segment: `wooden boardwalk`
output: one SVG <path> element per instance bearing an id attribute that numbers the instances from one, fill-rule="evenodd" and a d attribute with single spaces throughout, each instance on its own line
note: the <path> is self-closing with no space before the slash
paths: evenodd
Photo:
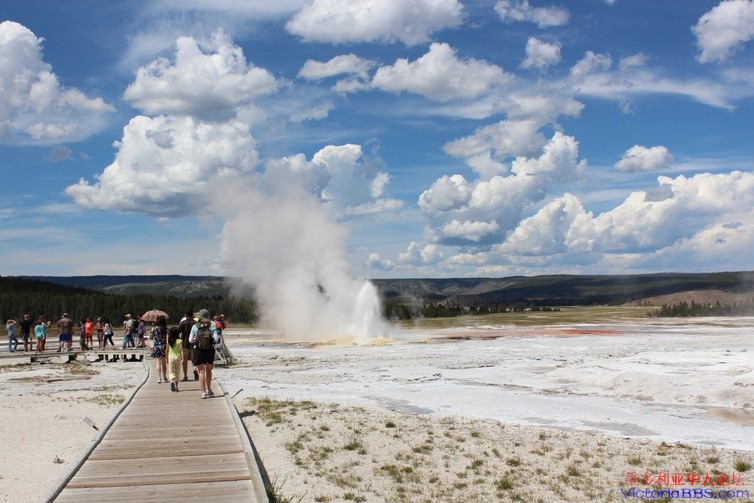
<path id="1" fill-rule="evenodd" d="M 61 502 L 191 502 L 195 501 L 228 502 L 268 502 L 266 493 L 250 441 L 234 406 L 219 382 L 213 382 L 214 397 L 202 400 L 198 381 L 181 382 L 179 393 L 171 392 L 169 384 L 159 384 L 150 375 L 101 438 L 99 442 L 68 480 L 64 480 L 47 501 Z"/>

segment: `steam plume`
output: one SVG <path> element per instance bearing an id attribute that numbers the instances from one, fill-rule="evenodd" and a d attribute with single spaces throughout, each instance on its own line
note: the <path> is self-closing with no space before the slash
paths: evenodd
<path id="1" fill-rule="evenodd" d="M 232 197 L 224 197 L 222 203 L 228 214 L 222 233 L 222 256 L 228 273 L 254 288 L 264 321 L 273 324 L 287 336 L 300 340 L 327 340 L 346 337 L 361 340 L 388 335 L 389 327 L 380 317 L 379 299 L 373 286 L 350 276 L 349 265 L 345 252 L 346 229 L 334 222 L 321 202 L 304 189 L 293 186 L 263 192 L 256 188 L 246 188 Z"/>

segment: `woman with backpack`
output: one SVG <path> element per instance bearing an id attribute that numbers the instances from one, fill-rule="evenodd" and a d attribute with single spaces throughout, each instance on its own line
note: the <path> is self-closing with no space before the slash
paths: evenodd
<path id="1" fill-rule="evenodd" d="M 199 381 L 202 392 L 201 398 L 204 399 L 214 396 L 211 386 L 213 365 L 215 356 L 214 341 L 216 334 L 216 329 L 207 309 L 200 309 L 194 319 L 195 323 L 191 329 L 189 341 L 193 346 L 192 351 L 192 362 L 194 366 L 198 371 Z"/>

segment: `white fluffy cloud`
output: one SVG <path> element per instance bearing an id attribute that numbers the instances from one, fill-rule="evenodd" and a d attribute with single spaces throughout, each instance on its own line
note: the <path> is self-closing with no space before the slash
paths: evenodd
<path id="1" fill-rule="evenodd" d="M 313 60 L 307 60 L 299 72 L 299 76 L 311 80 L 317 80 L 344 74 L 349 75 L 357 75 L 362 77 L 366 77 L 369 70 L 375 63 L 352 54 L 337 56 L 325 62 L 321 62 Z"/>
<path id="2" fill-rule="evenodd" d="M 623 153 L 622 159 L 615 164 L 615 168 L 620 171 L 627 172 L 635 172 L 658 171 L 669 169 L 673 161 L 672 156 L 667 148 L 663 146 L 656 146 L 648 148 L 640 145 L 635 145 Z"/>
<path id="3" fill-rule="evenodd" d="M 697 44 L 701 52 L 697 57 L 700 62 L 726 61 L 730 57 L 731 53 L 746 42 L 754 39 L 754 0 L 725 0 L 703 15 L 692 29 L 697 39 Z"/>
<path id="4" fill-rule="evenodd" d="M 528 256 L 535 256 L 550 255 L 567 251 L 568 234 L 576 219 L 581 218 L 586 214 L 580 201 L 573 195 L 567 193 L 544 206 L 534 215 L 523 220 L 509 236 L 501 246 L 497 247 L 498 253 Z"/>
<path id="5" fill-rule="evenodd" d="M 430 239 L 440 244 L 492 244 L 501 242 L 507 232 L 515 228 L 519 223 L 523 209 L 528 205 L 542 200 L 551 184 L 571 179 L 585 168 L 586 162 L 578 160 L 578 144 L 574 138 L 556 132 L 542 148 L 539 157 L 517 157 L 511 162 L 510 175 L 506 176 L 497 175 L 471 183 L 460 175 L 441 177 L 419 197 L 419 205 L 429 222 L 427 233 Z"/>
<path id="6" fill-rule="evenodd" d="M 560 55 L 561 45 L 557 43 L 548 43 L 540 40 L 535 37 L 531 37 L 527 40 L 526 49 L 526 57 L 520 66 L 523 68 L 535 68 L 542 69 L 557 63 L 560 61 Z"/>
<path id="7" fill-rule="evenodd" d="M 754 205 L 754 174 L 735 171 L 729 174 L 718 175 L 705 173 L 689 178 L 682 176 L 673 179 L 664 176 L 658 177 L 659 187 L 654 193 L 640 192 L 632 193 L 621 205 L 590 220 L 582 222 L 581 226 L 573 232 L 574 242 L 578 242 L 580 246 L 603 252 L 632 252 L 662 249 L 682 239 L 688 239 L 716 222 L 739 219 L 741 214 L 747 214 Z"/>
<path id="8" fill-rule="evenodd" d="M 42 54 L 42 39 L 36 37 L 34 33 L 24 26 L 13 21 L 3 21 L 0 25 L 0 119 L 0 142 L 50 144 L 80 140 L 100 130 L 105 124 L 105 116 L 116 110 L 100 98 L 90 98 L 77 88 L 64 89 L 49 64 L 44 62 Z"/>
<path id="9" fill-rule="evenodd" d="M 155 118 L 135 116 L 124 129 L 122 140 L 115 144 L 118 150 L 114 160 L 97 178 L 93 185 L 82 179 L 65 190 L 75 203 L 86 207 L 145 214 L 160 217 L 178 217 L 197 213 L 208 205 L 206 198 L 211 197 L 213 183 L 221 186 L 252 170 L 258 162 L 255 142 L 249 133 L 248 126 L 240 121 L 231 121 L 224 123 L 202 123 L 187 117 L 160 116 Z"/>
<path id="10" fill-rule="evenodd" d="M 462 5 L 456 0 L 364 0 L 357 2 L 349 0 L 311 0 L 286 25 L 287 31 L 301 37 L 306 41 L 335 43 L 368 42 L 401 42 L 407 45 L 415 45 L 428 41 L 433 33 L 444 29 L 458 27 L 463 20 Z"/>
<path id="11" fill-rule="evenodd" d="M 396 211 L 402 207 L 402 202 L 382 197 L 389 182 L 389 174 L 377 171 L 370 166 L 364 155 L 360 145 L 346 144 L 325 146 L 313 155 L 311 161 L 307 161 L 303 154 L 270 161 L 266 164 L 265 175 L 266 180 L 274 180 L 273 185 L 278 186 L 293 184 L 301 186 L 338 214 L 358 215 Z"/>
<path id="12" fill-rule="evenodd" d="M 415 265 L 426 265 L 436 263 L 444 256 L 437 245 L 432 244 L 421 246 L 415 242 L 411 242 L 407 248 L 406 252 L 401 253 L 398 258 L 400 262 Z"/>
<path id="13" fill-rule="evenodd" d="M 754 174 L 736 171 L 729 174 L 716 175 L 705 173 L 689 178 L 682 176 L 675 178 L 660 176 L 658 190 L 633 192 L 618 206 L 597 216 L 585 211 L 579 200 L 568 193 L 543 207 L 533 216 L 524 220 L 497 250 L 504 253 L 523 255 L 541 255 L 564 254 L 563 262 L 578 263 L 580 253 L 601 254 L 608 263 L 613 255 L 625 258 L 631 254 L 658 254 L 669 256 L 688 251 L 689 247 L 699 250 L 699 243 L 710 243 L 712 236 L 718 236 L 717 248 L 729 241 L 734 245 L 741 242 L 741 228 L 750 228 L 754 221 L 749 210 L 754 204 Z"/>
<path id="14" fill-rule="evenodd" d="M 569 19 L 569 13 L 566 9 L 558 7 L 532 7 L 527 0 L 499 0 L 495 6 L 495 10 L 503 21 L 507 23 L 524 21 L 533 23 L 542 28 L 567 24 Z"/>
<path id="15" fill-rule="evenodd" d="M 276 90 L 278 83 L 267 70 L 248 64 L 241 48 L 232 44 L 228 37 L 222 32 L 217 32 L 208 40 L 197 40 L 191 37 L 180 37 L 176 42 L 175 61 L 160 58 L 137 70 L 135 79 L 125 91 L 124 98 L 148 115 L 166 114 L 189 115 L 205 120 L 226 119 L 235 115 L 238 107 L 249 104 L 256 97 L 272 93 Z"/>
<path id="16" fill-rule="evenodd" d="M 464 160 L 484 178 L 488 178 L 490 174 L 502 174 L 507 168 L 503 162 L 510 156 L 533 156 L 542 149 L 546 141 L 540 130 L 540 124 L 534 120 L 505 120 L 496 123 L 480 127 L 470 136 L 452 141 L 446 144 L 442 149 L 449 155 Z M 489 159 L 489 162 L 481 163 L 485 159 Z"/>
<path id="17" fill-rule="evenodd" d="M 445 43 L 432 43 L 428 52 L 413 62 L 401 58 L 391 66 L 379 67 L 372 80 L 372 86 L 378 89 L 397 93 L 406 91 L 420 95 L 432 100 L 443 102 L 456 99 L 469 100 L 478 98 L 496 87 L 506 84 L 511 80 L 511 76 L 507 74 L 498 66 L 474 59 L 461 60 L 457 56 L 455 50 Z"/>

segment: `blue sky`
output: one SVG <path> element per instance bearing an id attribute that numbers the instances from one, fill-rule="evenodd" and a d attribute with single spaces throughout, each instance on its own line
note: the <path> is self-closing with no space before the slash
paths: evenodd
<path id="1" fill-rule="evenodd" d="M 124 2 L 29 0 L 0 4 L 0 168 L 4 182 L 0 189 L 1 275 L 207 274 L 251 276 L 254 284 L 292 273 L 320 280 L 334 269 L 356 278 L 490 276 L 740 270 L 754 270 L 754 3 L 750 0 L 577 0 L 277 0 L 160 0 Z"/>

